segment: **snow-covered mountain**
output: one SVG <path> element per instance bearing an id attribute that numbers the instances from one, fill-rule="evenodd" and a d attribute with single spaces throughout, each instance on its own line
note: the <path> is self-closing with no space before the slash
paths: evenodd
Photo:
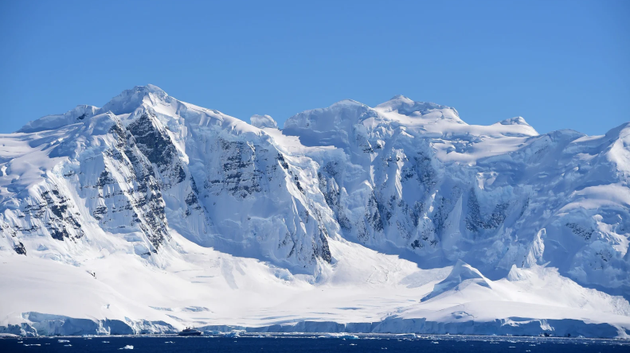
<path id="1" fill-rule="evenodd" d="M 222 113 L 176 100 L 153 84 L 124 91 L 101 108 L 82 105 L 66 113 L 33 120 L 16 133 L 0 135 L 0 281 L 0 330 L 24 334 L 50 334 L 166 332 L 189 324 L 214 329 L 380 332 L 488 333 L 623 336 L 630 335 L 630 187 L 630 122 L 601 136 L 587 136 L 568 129 L 541 135 L 520 116 L 488 126 L 467 125 L 453 108 L 397 96 L 373 108 L 348 99 L 326 108 L 306 111 L 289 118 L 281 130 L 269 115 L 253 115 L 251 125 Z"/>

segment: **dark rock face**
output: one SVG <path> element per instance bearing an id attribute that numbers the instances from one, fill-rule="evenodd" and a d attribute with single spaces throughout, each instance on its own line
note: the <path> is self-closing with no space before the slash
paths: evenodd
<path id="1" fill-rule="evenodd" d="M 44 202 L 36 206 L 27 207 L 30 216 L 43 219 L 47 219 L 46 226 L 50 234 L 54 239 L 62 241 L 65 239 L 76 239 L 81 238 L 84 234 L 79 223 L 68 209 L 68 198 L 61 195 L 58 189 L 53 189 L 50 191 L 44 191 L 40 195 Z"/>
<path id="2" fill-rule="evenodd" d="M 328 245 L 328 231 L 315 203 L 310 198 L 308 180 L 304 179 L 302 166 L 295 165 L 292 161 L 267 140 L 256 138 L 248 141 L 228 135 L 219 134 L 214 139 L 199 138 L 206 143 L 204 156 L 190 156 L 191 159 L 203 160 L 202 173 L 198 173 L 196 177 L 203 181 L 198 191 L 186 198 L 186 203 L 199 202 L 204 208 L 220 236 L 212 239 L 213 246 L 219 250 L 225 248 L 234 249 L 234 241 L 243 244 L 243 250 L 248 256 L 263 257 L 270 256 L 260 251 L 273 253 L 275 263 L 292 268 L 299 272 L 310 271 L 316 266 L 319 259 L 330 263 L 332 259 Z M 238 232 L 233 234 L 234 222 L 238 222 Z M 230 234 L 235 240 L 225 240 L 225 234 Z M 270 229 L 269 223 L 275 224 Z M 224 210 L 232 210 L 226 214 Z"/>
<path id="3" fill-rule="evenodd" d="M 17 254 L 24 255 L 25 255 L 26 257 L 27 253 L 26 249 L 22 242 L 18 242 L 18 243 L 14 245 L 14 249 Z"/>
<path id="4" fill-rule="evenodd" d="M 217 175 L 219 177 L 206 181 L 204 187 L 216 196 L 225 190 L 237 198 L 244 199 L 255 193 L 259 193 L 263 191 L 261 183 L 265 175 L 272 175 L 275 170 L 260 169 L 264 161 L 259 160 L 255 145 L 250 145 L 246 143 L 238 141 L 228 141 L 221 138 L 218 142 L 222 154 L 221 158 L 222 162 L 221 173 Z"/>
<path id="5" fill-rule="evenodd" d="M 165 212 L 165 206 L 160 185 L 151 162 L 136 143 L 134 136 L 120 124 L 114 124 L 109 132 L 116 138 L 117 144 L 103 153 L 106 167 L 101 173 L 94 187 L 98 190 L 99 205 L 91 214 L 106 227 L 110 224 L 119 228 L 121 217 L 126 218 L 130 225 L 139 227 L 153 246 L 153 251 L 157 251 L 160 246 L 168 237 L 168 225 Z M 115 178 L 110 170 L 113 166 L 129 171 L 130 175 L 122 184 Z M 172 156 L 171 152 L 160 153 L 150 152 L 151 156 Z M 148 116 L 144 115 L 138 121 L 146 124 L 150 122 Z M 156 148 L 160 147 L 168 148 L 168 146 L 158 143 Z M 159 162 L 166 166 L 166 162 Z M 151 139 L 146 137 L 145 142 Z M 108 163 L 112 167 L 107 167 Z"/>
<path id="6" fill-rule="evenodd" d="M 81 225 L 78 220 L 79 214 L 69 198 L 63 195 L 56 185 L 51 184 L 49 189 L 39 189 L 33 193 L 37 196 L 35 197 L 22 199 L 15 210 L 19 223 L 12 226 L 5 221 L 0 222 L 3 234 L 11 235 L 13 237 L 17 237 L 20 235 L 44 235 L 49 236 L 56 240 L 61 241 L 69 240 L 76 241 L 85 235 Z M 14 249 L 17 253 L 26 255 L 26 248 L 22 242 L 18 241 L 14 247 Z"/>
<path id="7" fill-rule="evenodd" d="M 328 236 L 326 229 L 322 227 L 320 230 L 319 238 L 320 244 L 315 244 L 313 251 L 314 256 L 319 257 L 328 263 L 332 263 L 332 256 L 329 247 L 327 238 Z"/>
<path id="8" fill-rule="evenodd" d="M 153 117 L 146 113 L 128 126 L 128 130 L 133 137 L 135 144 L 151 163 L 156 165 L 160 174 L 166 177 L 166 182 L 169 186 L 183 182 L 186 178 L 186 174 L 182 165 L 179 159 L 177 150 L 167 132 L 157 127 Z"/>
<path id="9" fill-rule="evenodd" d="M 482 230 L 496 229 L 502 224 L 506 217 L 506 211 L 509 205 L 506 203 L 501 203 L 495 206 L 495 208 L 491 215 L 485 219 L 481 216 L 480 206 L 474 188 L 470 192 L 468 202 L 468 208 L 469 212 L 466 218 L 466 227 L 469 231 L 477 233 Z"/>
<path id="10" fill-rule="evenodd" d="M 590 240 L 594 232 L 594 230 L 590 228 L 587 228 L 583 227 L 576 223 L 572 222 L 567 222 L 566 225 L 574 234 L 582 238 L 587 241 Z"/>
<path id="11" fill-rule="evenodd" d="M 318 178 L 319 188 L 323 194 L 327 205 L 334 211 L 334 214 L 339 225 L 344 230 L 349 230 L 352 228 L 352 224 L 346 215 L 344 208 L 340 205 L 341 191 L 339 186 L 335 178 L 337 175 L 337 163 L 329 163 L 324 166 L 323 170 L 317 172 Z"/>

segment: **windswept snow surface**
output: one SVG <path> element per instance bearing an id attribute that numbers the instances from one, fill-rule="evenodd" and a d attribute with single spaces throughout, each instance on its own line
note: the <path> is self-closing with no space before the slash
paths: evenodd
<path id="1" fill-rule="evenodd" d="M 630 123 L 623 124 L 602 136 L 587 136 L 568 129 L 541 135 L 520 116 L 488 126 L 466 125 L 455 109 L 398 96 L 373 108 L 348 99 L 326 108 L 302 112 L 288 119 L 282 130 L 269 115 L 254 115 L 251 125 L 217 111 L 179 101 L 152 84 L 125 91 L 101 108 L 82 105 L 64 114 L 47 116 L 27 124 L 18 132 L 0 136 L 0 332 L 27 335 L 129 334 L 175 332 L 188 325 L 211 331 L 411 332 L 424 333 L 563 335 L 627 338 L 630 333 L 630 188 Z"/>

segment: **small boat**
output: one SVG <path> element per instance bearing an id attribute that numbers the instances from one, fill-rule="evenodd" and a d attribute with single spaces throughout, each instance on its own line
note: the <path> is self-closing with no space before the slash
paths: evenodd
<path id="1" fill-rule="evenodd" d="M 177 334 L 180 336 L 198 336 L 202 335 L 202 332 L 199 331 L 192 328 L 189 328 L 187 327 L 179 333 Z"/>

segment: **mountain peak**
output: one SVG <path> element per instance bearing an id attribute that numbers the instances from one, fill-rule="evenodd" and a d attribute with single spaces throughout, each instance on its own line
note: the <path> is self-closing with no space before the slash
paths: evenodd
<path id="1" fill-rule="evenodd" d="M 145 86 L 137 86 L 134 88 L 139 89 L 143 89 L 150 92 L 157 93 L 166 94 L 166 92 L 159 87 L 150 83 Z"/>
<path id="2" fill-rule="evenodd" d="M 70 124 L 78 122 L 91 117 L 98 111 L 97 107 L 89 105 L 79 105 L 63 114 L 48 115 L 27 123 L 18 131 L 21 132 L 33 132 L 58 128 Z"/>
<path id="3" fill-rule="evenodd" d="M 408 97 L 403 95 L 396 95 L 390 99 L 389 102 L 394 101 L 398 101 L 405 102 L 414 103 L 414 101 Z"/>
<path id="4" fill-rule="evenodd" d="M 102 107 L 100 111 L 105 112 L 110 111 L 117 115 L 130 113 L 132 112 L 145 102 L 149 104 L 154 104 L 159 101 L 164 101 L 169 98 L 168 94 L 163 90 L 157 86 L 148 83 L 146 86 L 136 86 L 132 89 L 125 90 Z"/>
<path id="5" fill-rule="evenodd" d="M 105 113 L 109 111 L 117 115 L 131 113 L 143 104 L 154 105 L 161 101 L 169 101 L 172 99 L 167 93 L 157 86 L 148 83 L 146 86 L 136 86 L 131 89 L 125 90 L 111 100 L 101 108 L 89 105 L 80 105 L 62 114 L 48 115 L 27 123 L 18 132 L 32 132 L 58 128 L 69 124 L 73 124 L 101 113 Z"/>
<path id="6" fill-rule="evenodd" d="M 498 124 L 505 125 L 521 125 L 530 126 L 523 117 L 519 116 L 512 118 L 503 120 L 499 122 L 498 123 Z"/>
<path id="7" fill-rule="evenodd" d="M 364 104 L 360 102 L 350 99 L 344 99 L 334 103 L 330 106 L 330 108 L 338 106 L 364 106 Z"/>
<path id="8" fill-rule="evenodd" d="M 255 114 L 250 117 L 251 126 L 252 125 L 258 128 L 278 128 L 277 122 L 270 116 L 268 115 L 261 115 Z"/>
<path id="9" fill-rule="evenodd" d="M 430 102 L 417 102 L 403 95 L 397 95 L 387 101 L 376 106 L 376 108 L 389 112 L 395 111 L 403 115 L 412 115 L 417 114 L 424 115 L 432 110 L 446 109 L 450 109 L 456 112 L 454 109 L 449 107 Z"/>

